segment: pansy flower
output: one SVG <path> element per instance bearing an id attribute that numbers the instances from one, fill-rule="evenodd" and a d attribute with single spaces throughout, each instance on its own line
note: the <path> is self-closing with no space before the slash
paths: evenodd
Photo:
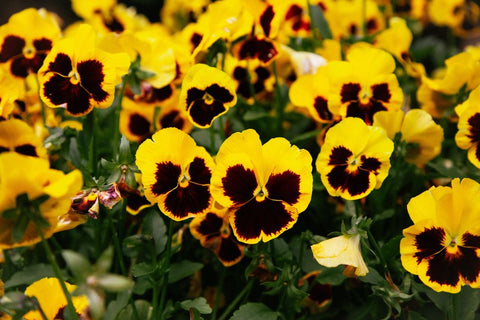
<path id="1" fill-rule="evenodd" d="M 350 49 L 347 55 L 347 61 L 333 61 L 328 64 L 330 87 L 329 107 L 333 110 L 339 108 L 333 113 L 337 113 L 344 117 L 355 117 L 363 119 L 366 123 L 370 125 L 373 119 L 373 114 L 382 110 L 399 110 L 403 102 L 403 93 L 393 72 L 395 68 L 395 62 L 392 56 L 385 51 L 361 44 Z"/>
<path id="2" fill-rule="evenodd" d="M 216 68 L 208 66 L 204 64 L 196 64 L 188 71 L 183 81 L 180 97 L 180 104 L 188 113 L 190 121 L 196 126 L 202 128 L 211 127 L 212 121 L 228 111 L 228 109 L 236 104 L 237 98 L 235 90 L 235 84 L 228 74 Z"/>
<path id="3" fill-rule="evenodd" d="M 297 106 L 306 108 L 311 116 L 316 122 L 323 123 L 330 123 L 334 121 L 334 118 L 339 118 L 339 116 L 333 114 L 329 107 L 329 99 L 330 85 L 328 79 L 327 67 L 319 67 L 314 75 L 301 75 L 292 85 L 289 92 L 289 96 L 292 103 Z"/>
<path id="4" fill-rule="evenodd" d="M 236 83 L 236 93 L 248 100 L 253 100 L 253 95 L 258 100 L 266 99 L 273 90 L 275 80 L 272 72 L 270 68 L 261 64 L 261 63 L 255 60 L 248 62 L 244 60 L 239 60 L 230 54 L 225 57 L 225 70 L 229 73 Z"/>
<path id="5" fill-rule="evenodd" d="M 443 77 L 437 77 L 431 78 L 423 77 L 422 80 L 431 89 L 449 95 L 455 95 L 465 85 L 468 90 L 471 90 L 480 85 L 480 77 L 477 76 L 480 72 L 480 65 L 478 62 L 480 59 L 480 47 L 469 46 L 464 51 L 445 60 L 445 65 L 446 69 L 443 72 Z"/>
<path id="6" fill-rule="evenodd" d="M 326 134 L 325 140 L 316 162 L 316 167 L 321 176 L 321 179 L 329 194 L 333 196 L 339 196 L 348 200 L 360 199 L 366 196 L 374 189 L 379 188 L 388 174 L 390 167 L 389 158 L 393 151 L 394 144 L 386 135 L 385 131 L 381 128 L 368 126 L 361 120 L 357 118 L 346 118 L 329 129 Z"/>
<path id="7" fill-rule="evenodd" d="M 312 189 L 311 157 L 308 151 L 296 147 L 283 138 L 273 138 L 263 145 L 258 135 L 252 128 L 242 132 L 234 133 L 222 144 L 216 157 L 217 165 L 212 175 L 211 186 L 212 195 L 219 204 L 230 209 L 229 220 L 236 238 L 243 243 L 253 244 L 262 241 L 266 242 L 277 237 L 282 233 L 292 227 L 298 219 L 298 215 L 306 209 L 311 199 Z"/>
<path id="8" fill-rule="evenodd" d="M 46 56 L 61 35 L 58 20 L 55 15 L 43 9 L 28 8 L 11 16 L 8 23 L 0 28 L 0 63 L 5 63 L 12 75 L 18 78 L 24 79 L 31 73 L 36 73 L 42 65 Z"/>
<path id="9" fill-rule="evenodd" d="M 413 109 L 405 113 L 401 110 L 397 111 L 383 111 L 377 112 L 374 116 L 374 121 L 373 125 L 382 127 L 387 133 L 388 137 L 393 140 L 397 132 L 401 133 L 401 140 L 407 143 L 407 152 L 404 157 L 406 161 L 421 167 L 426 163 L 437 156 L 441 150 L 441 145 L 444 139 L 442 127 L 434 122 L 430 114 L 423 110 L 419 109 Z"/>
<path id="10" fill-rule="evenodd" d="M 19 153 L 24 155 L 36 157 L 46 157 L 46 151 L 42 144 L 42 142 L 38 136 L 34 132 L 32 128 L 26 123 L 18 119 L 8 119 L 10 120 L 0 121 L 0 153 L 11 151 Z"/>
<path id="11" fill-rule="evenodd" d="M 25 289 L 25 295 L 31 297 L 35 297 L 37 300 L 41 309 L 48 320 L 53 319 L 64 319 L 67 306 L 67 301 L 59 281 L 57 278 L 43 278 L 34 282 Z M 80 296 L 73 296 L 72 301 L 76 312 L 80 319 L 88 319 L 89 305 L 87 297 L 84 295 Z M 35 309 L 34 311 L 30 311 L 23 316 L 23 319 L 30 320 L 44 319 L 41 312 Z M 69 283 L 65 282 L 66 289 L 71 293 L 76 289 L 76 286 Z"/>
<path id="12" fill-rule="evenodd" d="M 57 170 L 49 168 L 49 162 L 45 159 L 22 155 L 15 152 L 0 153 L 0 212 L 15 208 L 17 203 L 17 197 L 23 194 L 27 194 L 28 200 L 32 201 L 43 196 L 49 197 L 39 205 L 40 214 L 50 225 L 41 230 L 46 239 L 56 232 L 71 229 L 86 221 L 86 217 L 69 212 L 71 199 L 80 189 L 82 185 L 82 176 L 79 170 L 74 170 L 67 174 Z M 19 241 L 14 241 L 12 232 L 19 216 L 6 216 L 0 215 L 0 249 L 6 249 L 34 244 L 42 240 L 33 221 L 29 222 L 22 237 Z"/>
<path id="13" fill-rule="evenodd" d="M 458 131 L 455 136 L 455 141 L 458 147 L 462 149 L 468 150 L 468 160 L 478 168 L 480 168 L 480 86 L 478 88 L 472 91 L 468 99 L 462 104 L 456 107 L 456 111 L 459 115 L 458 126 Z"/>
<path id="14" fill-rule="evenodd" d="M 120 82 L 121 75 L 126 73 L 130 62 L 128 57 L 125 53 L 110 54 L 95 47 L 95 31 L 87 25 L 83 25 L 78 28 L 75 36 L 58 41 L 46 58 L 42 67 L 39 71 L 40 93 L 41 98 L 47 106 L 54 108 L 63 107 L 70 115 L 79 116 L 89 113 L 94 107 L 105 108 L 112 104 L 114 97 L 115 85 Z"/>
<path id="15" fill-rule="evenodd" d="M 464 17 L 465 13 L 464 9 L 466 0 L 432 0 L 428 2 L 427 10 L 428 16 L 433 24 L 440 26 L 447 26 L 453 28 L 455 28 L 460 25 Z"/>
<path id="16" fill-rule="evenodd" d="M 458 293 L 463 285 L 468 285 L 474 288 L 480 288 L 480 259 L 478 255 L 480 248 L 480 206 L 478 200 L 480 193 L 480 185 L 473 180 L 466 178 L 462 180 L 456 178 L 451 181 L 451 187 L 433 187 L 410 200 L 407 206 L 408 212 L 414 224 L 403 230 L 404 237 L 400 243 L 401 262 L 404 268 L 409 272 L 418 276 L 423 283 L 436 291 L 443 291 L 453 293 Z"/>
<path id="17" fill-rule="evenodd" d="M 420 18 L 424 17 L 425 13 L 425 9 L 427 4 L 427 0 L 398 0 L 395 4 L 395 14 L 408 17 L 419 20 Z"/>
<path id="18" fill-rule="evenodd" d="M 238 242 L 233 235 L 228 219 L 228 208 L 222 208 L 216 204 L 213 205 L 211 210 L 201 215 L 197 215 L 189 224 L 190 231 L 193 236 L 200 241 L 201 245 L 215 253 L 222 264 L 227 267 L 237 263 L 244 257 L 244 245 Z"/>
<path id="19" fill-rule="evenodd" d="M 328 267 L 335 267 L 339 265 L 346 265 L 355 267 L 355 276 L 364 276 L 369 272 L 361 253 L 360 242 L 361 237 L 359 233 L 352 235 L 343 235 L 328 239 L 313 245 L 311 247 L 314 257 L 319 264 Z"/>
<path id="20" fill-rule="evenodd" d="M 12 112 L 15 108 L 15 101 L 23 97 L 24 91 L 24 85 L 22 82 L 16 81 L 9 71 L 4 67 L 0 66 L 0 118 L 6 119 Z"/>
<path id="21" fill-rule="evenodd" d="M 210 208 L 212 201 L 209 189 L 210 180 L 214 165 L 212 158 L 204 148 L 196 145 L 195 141 L 186 133 L 176 128 L 166 128 L 155 133 L 152 138 L 144 141 L 139 147 L 136 154 L 136 163 L 142 174 L 142 181 L 146 198 L 153 203 L 157 203 L 161 211 L 170 218 L 177 221 L 184 220 L 206 211 Z"/>

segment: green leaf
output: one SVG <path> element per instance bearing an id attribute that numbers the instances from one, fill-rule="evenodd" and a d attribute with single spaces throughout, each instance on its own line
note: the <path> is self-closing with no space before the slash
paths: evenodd
<path id="1" fill-rule="evenodd" d="M 155 244 L 155 250 L 157 254 L 161 253 L 165 248 L 167 240 L 167 229 L 164 221 L 157 210 L 150 210 L 144 218 L 143 229 L 143 233 L 152 236 Z"/>
<path id="2" fill-rule="evenodd" d="M 96 269 L 100 272 L 107 272 L 110 270 L 112 263 L 114 251 L 112 246 L 110 246 L 104 251 L 98 259 L 95 265 Z"/>
<path id="3" fill-rule="evenodd" d="M 449 318 L 454 319 L 471 320 L 475 319 L 475 313 L 480 303 L 478 290 L 465 286 L 464 286 L 460 292 L 456 294 L 454 294 L 443 292 L 436 292 L 430 289 L 425 290 L 427 295 L 437 308 L 443 311 Z"/>
<path id="4" fill-rule="evenodd" d="M 13 227 L 12 234 L 13 242 L 19 242 L 23 237 L 25 233 L 27 227 L 30 221 L 30 220 L 25 212 L 21 212 L 16 219 Z"/>
<path id="5" fill-rule="evenodd" d="M 139 277 L 151 274 L 156 271 L 156 266 L 154 265 L 143 262 L 137 264 L 132 267 L 132 275 L 135 277 Z"/>
<path id="6" fill-rule="evenodd" d="M 142 69 L 136 69 L 134 73 L 137 78 L 142 80 L 150 78 L 155 76 L 156 75 L 155 72 L 150 71 Z"/>
<path id="7" fill-rule="evenodd" d="M 129 301 L 131 295 L 131 291 L 130 292 L 129 290 L 118 293 L 116 300 L 111 301 L 108 305 L 107 309 L 103 317 L 104 320 L 113 320 L 117 319 L 117 315 L 126 307 Z"/>
<path id="8" fill-rule="evenodd" d="M 150 319 L 152 310 L 152 308 L 149 302 L 144 300 L 136 300 L 134 303 L 136 311 L 136 315 L 134 311 L 131 304 L 129 304 L 126 308 L 121 311 L 116 319 L 120 320 L 121 319 Z"/>
<path id="9" fill-rule="evenodd" d="M 171 264 L 170 269 L 168 281 L 169 283 L 173 283 L 192 275 L 197 271 L 203 268 L 203 264 L 201 263 L 192 262 L 188 260 L 183 260 L 183 261 L 176 263 Z"/>
<path id="10" fill-rule="evenodd" d="M 337 266 L 339 267 L 331 268 L 327 268 L 323 270 L 317 278 L 317 281 L 322 284 L 330 284 L 334 286 L 343 283 L 346 277 L 343 275 L 344 267 L 342 266 Z"/>
<path id="11" fill-rule="evenodd" d="M 398 256 L 400 251 L 400 242 L 403 237 L 402 235 L 397 235 L 391 239 L 384 245 L 382 246 L 381 250 L 383 254 L 385 259 L 388 261 Z"/>
<path id="12" fill-rule="evenodd" d="M 374 268 L 369 268 L 369 272 L 364 276 L 357 278 L 362 282 L 371 284 L 376 285 L 380 283 L 386 282 L 386 279 L 379 274 Z"/>
<path id="13" fill-rule="evenodd" d="M 4 289 L 7 289 L 21 285 L 25 285 L 30 284 L 42 278 L 47 277 L 54 277 L 55 275 L 50 265 L 46 264 L 34 264 L 36 265 L 27 266 L 21 271 L 15 273 L 6 281 L 4 285 Z"/>
<path id="14" fill-rule="evenodd" d="M 112 292 L 120 292 L 131 289 L 133 287 L 134 283 L 132 280 L 124 276 L 115 274 L 105 274 L 97 276 L 97 283 L 99 287 L 107 291 Z"/>
<path id="15" fill-rule="evenodd" d="M 123 134 L 121 138 L 119 150 L 119 162 L 123 164 L 125 164 L 133 162 L 133 155 L 130 148 L 130 143 Z"/>
<path id="16" fill-rule="evenodd" d="M 192 308 L 196 309 L 197 310 L 202 314 L 210 314 L 212 311 L 211 307 L 208 304 L 205 298 L 201 297 L 200 297 L 193 300 L 187 300 L 180 302 L 180 304 L 181 308 L 187 311 L 188 311 Z"/>
<path id="17" fill-rule="evenodd" d="M 311 19 L 313 26 L 317 29 L 318 29 L 323 39 L 332 39 L 332 34 L 327 21 L 325 18 L 323 11 L 318 5 L 310 5 L 309 7 L 310 11 Z"/>
<path id="18" fill-rule="evenodd" d="M 126 81 L 129 86 L 129 88 L 132 92 L 135 95 L 139 95 L 141 94 L 141 90 L 140 81 L 136 76 L 134 73 L 130 73 L 126 75 L 127 79 L 127 81 Z"/>
<path id="19" fill-rule="evenodd" d="M 70 250 L 63 250 L 62 255 L 68 267 L 72 272 L 74 276 L 78 279 L 84 279 L 91 273 L 92 269 L 90 264 L 87 258 L 80 254 L 74 251 Z"/>
<path id="20" fill-rule="evenodd" d="M 251 320 L 275 320 L 279 317 L 278 313 L 273 311 L 262 303 L 247 303 L 243 305 L 236 311 L 234 313 L 230 320 L 242 320 L 246 319 Z"/>
<path id="21" fill-rule="evenodd" d="M 270 114 L 264 111 L 254 110 L 249 110 L 243 115 L 243 119 L 246 121 L 252 121 L 270 117 Z"/>

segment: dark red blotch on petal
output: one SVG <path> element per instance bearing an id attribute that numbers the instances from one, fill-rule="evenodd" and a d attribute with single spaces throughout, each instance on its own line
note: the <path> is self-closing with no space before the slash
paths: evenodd
<path id="1" fill-rule="evenodd" d="M 224 262 L 222 263 L 230 264 L 234 263 L 242 257 L 242 252 L 239 247 L 240 245 L 234 241 L 235 240 L 231 237 L 227 237 L 229 238 L 222 238 L 220 242 L 220 245 L 218 249 L 217 255 L 220 261 Z"/>
<path id="2" fill-rule="evenodd" d="M 234 97 L 228 90 L 216 84 L 208 86 L 204 91 L 196 88 L 190 88 L 187 92 L 187 109 L 194 122 L 199 125 L 202 126 L 210 125 L 214 118 L 227 110 L 224 104 L 232 101 Z M 212 101 L 207 101 L 204 97 L 207 93 L 212 99 Z"/>
<path id="3" fill-rule="evenodd" d="M 193 161 L 190 164 L 189 169 L 188 171 L 190 176 L 191 182 L 199 184 L 208 184 L 210 183 L 211 173 L 210 169 L 207 167 L 204 159 L 197 157 L 195 157 Z"/>
<path id="4" fill-rule="evenodd" d="M 17 36 L 13 35 L 9 35 L 7 36 L 6 36 L 2 44 L 0 51 L 0 63 L 2 63 L 6 62 L 12 58 L 16 56 L 21 55 L 24 47 L 25 45 L 25 40 Z"/>
<path id="5" fill-rule="evenodd" d="M 268 198 L 275 200 L 281 200 L 286 202 L 291 205 L 292 205 L 298 202 L 300 195 L 300 176 L 289 170 L 278 174 L 272 174 L 269 178 L 267 183 L 265 187 L 268 192 Z"/>
<path id="6" fill-rule="evenodd" d="M 76 117 L 87 113 L 94 107 L 90 103 L 90 96 L 81 86 L 72 84 L 69 79 L 56 74 L 43 84 L 43 90 L 44 96 L 50 100 L 53 105 L 60 106 L 65 105 L 67 111 Z"/>
<path id="7" fill-rule="evenodd" d="M 242 164 L 237 164 L 227 169 L 225 176 L 222 179 L 222 183 L 225 196 L 229 197 L 234 204 L 235 205 L 239 205 L 247 202 L 253 198 L 253 193 L 257 187 L 257 183 L 256 179 L 255 174 L 252 170 L 245 168 Z"/>
<path id="8" fill-rule="evenodd" d="M 269 37 L 271 30 L 271 24 L 273 19 L 275 15 L 275 13 L 272 5 L 269 5 L 263 13 L 261 14 L 260 19 L 260 24 L 263 30 L 266 37 Z"/>
<path id="9" fill-rule="evenodd" d="M 190 182 L 187 187 L 178 187 L 168 193 L 164 204 L 166 209 L 179 219 L 184 218 L 191 214 L 196 214 L 202 212 L 210 206 L 211 200 L 209 186 L 198 185 Z"/>
<path id="10" fill-rule="evenodd" d="M 150 122 L 143 115 L 136 113 L 130 114 L 128 126 L 130 132 L 134 135 L 142 139 L 143 139 L 147 138 L 150 134 Z"/>
<path id="11" fill-rule="evenodd" d="M 320 119 L 327 121 L 332 121 L 333 117 L 332 113 L 329 111 L 328 106 L 328 100 L 320 96 L 317 96 L 314 101 L 314 108 L 316 111 Z"/>
<path id="12" fill-rule="evenodd" d="M 220 234 L 220 230 L 223 224 L 223 219 L 222 219 L 215 214 L 214 213 L 208 212 L 195 230 L 203 236 L 204 236 L 206 240 L 210 240 L 211 238 L 218 237 Z"/>
<path id="13" fill-rule="evenodd" d="M 103 72 L 103 65 L 100 61 L 94 60 L 88 60 L 77 63 L 77 70 L 80 77 L 81 84 L 85 89 L 93 98 L 97 102 L 101 102 L 105 101 L 109 94 L 103 90 L 101 86 L 104 80 L 105 76 Z"/>
<path id="14" fill-rule="evenodd" d="M 468 119 L 469 129 L 468 139 L 469 137 L 473 143 L 480 142 L 480 113 L 476 113 Z"/>
<path id="15" fill-rule="evenodd" d="M 34 146 L 30 144 L 25 144 L 23 145 L 17 146 L 14 148 L 15 152 L 25 155 L 30 156 L 36 157 L 38 156 L 35 146 Z"/>
<path id="16" fill-rule="evenodd" d="M 273 43 L 266 39 L 260 39 L 253 37 L 246 40 L 240 44 L 240 49 L 238 55 L 241 60 L 250 59 L 257 59 L 264 63 L 268 63 L 278 54 L 278 50 L 276 48 Z"/>
<path id="17" fill-rule="evenodd" d="M 151 187 L 152 193 L 158 196 L 166 193 L 173 189 L 177 186 L 179 177 L 181 173 L 181 169 L 179 165 L 173 164 L 171 161 L 165 162 L 157 163 L 157 169 L 155 173 L 155 177 L 156 181 Z"/>
<path id="18" fill-rule="evenodd" d="M 161 128 L 176 127 L 176 128 L 181 129 L 184 127 L 185 123 L 184 119 L 181 116 L 179 111 L 177 110 L 173 110 L 163 115 L 159 120 L 159 125 L 160 123 Z"/>
<path id="19" fill-rule="evenodd" d="M 267 237 L 278 233 L 290 223 L 294 220 L 291 213 L 287 211 L 282 201 L 275 201 L 265 198 L 266 199 L 260 202 L 253 200 L 245 204 L 233 213 L 234 217 L 234 224 L 238 234 L 241 238 L 248 239 L 258 239 L 261 235 L 262 231 Z"/>

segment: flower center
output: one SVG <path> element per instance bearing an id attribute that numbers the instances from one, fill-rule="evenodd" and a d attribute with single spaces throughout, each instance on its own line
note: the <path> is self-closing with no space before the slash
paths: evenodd
<path id="1" fill-rule="evenodd" d="M 33 48 L 29 47 L 25 47 L 23 51 L 23 53 L 24 57 L 28 59 L 32 59 L 35 55 L 35 50 Z"/>
<path id="2" fill-rule="evenodd" d="M 207 104 L 211 104 L 214 100 L 214 99 L 209 93 L 205 93 L 203 97 L 203 99 Z"/>
<path id="3" fill-rule="evenodd" d="M 179 183 L 180 187 L 184 188 L 188 186 L 190 179 L 190 178 L 185 172 L 179 179 Z"/>
<path id="4" fill-rule="evenodd" d="M 69 79 L 70 77 L 70 82 L 75 85 L 79 83 L 80 81 L 80 77 L 78 73 L 76 71 L 72 70 L 68 75 Z"/>
<path id="5" fill-rule="evenodd" d="M 265 200 L 265 199 L 268 195 L 267 191 L 263 189 L 263 187 L 258 186 L 256 190 L 254 191 L 254 195 L 257 202 L 261 202 Z"/>
<path id="6" fill-rule="evenodd" d="M 370 96 L 368 92 L 366 91 L 365 91 L 360 94 L 360 101 L 362 104 L 366 104 L 369 103 Z"/>

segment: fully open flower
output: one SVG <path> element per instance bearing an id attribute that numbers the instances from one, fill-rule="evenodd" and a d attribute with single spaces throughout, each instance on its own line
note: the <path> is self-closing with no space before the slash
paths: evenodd
<path id="1" fill-rule="evenodd" d="M 194 125 L 201 128 L 205 128 L 210 127 L 214 119 L 227 112 L 228 109 L 236 104 L 237 98 L 235 91 L 236 86 L 233 80 L 224 72 L 216 68 L 210 67 L 204 64 L 196 64 L 188 71 L 184 79 L 180 96 L 180 103 L 189 114 L 189 118 Z"/>
<path id="2" fill-rule="evenodd" d="M 361 44 L 350 49 L 347 55 L 347 61 L 336 61 L 330 62 L 327 66 L 329 72 L 330 90 L 329 106 L 331 110 L 339 110 L 332 113 L 339 113 L 342 117 L 357 117 L 363 119 L 367 124 L 371 124 L 373 120 L 373 114 L 382 110 L 399 110 L 402 105 L 403 99 L 403 93 L 393 72 L 395 68 L 395 62 L 392 56 L 385 51 Z"/>
<path id="3" fill-rule="evenodd" d="M 262 146 L 259 136 L 254 130 L 249 129 L 242 132 L 235 133 L 225 140 L 220 149 L 216 158 L 217 166 L 212 175 L 211 190 L 215 200 L 224 207 L 231 208 L 229 219 L 235 235 L 239 241 L 252 244 L 262 240 L 266 242 L 277 237 L 282 233 L 292 227 L 297 220 L 299 214 L 307 208 L 311 198 L 313 180 L 311 172 L 311 156 L 307 151 L 293 146 L 284 138 L 275 138 L 270 140 Z"/>
<path id="4" fill-rule="evenodd" d="M 142 180 L 146 198 L 153 203 L 157 203 L 161 211 L 170 218 L 178 221 L 186 219 L 207 211 L 212 203 L 209 187 L 211 175 L 214 165 L 212 158 L 204 148 L 196 145 L 195 141 L 187 134 L 176 128 L 165 128 L 152 135 L 152 139 L 145 140 L 139 147 L 136 154 L 136 163 L 142 174 Z"/>
<path id="5" fill-rule="evenodd" d="M 368 273 L 368 269 L 361 254 L 360 243 L 361 236 L 358 233 L 354 235 L 343 235 L 332 238 L 313 245 L 311 247 L 314 257 L 319 264 L 328 267 L 335 267 L 342 264 L 355 267 L 355 276 L 364 276 Z"/>
<path id="6" fill-rule="evenodd" d="M 11 16 L 8 23 L 0 28 L 0 63 L 5 63 L 12 75 L 18 78 L 24 79 L 31 73 L 37 73 L 49 51 L 51 50 L 53 45 L 60 37 L 60 28 L 56 16 L 43 9 L 28 8 Z"/>
<path id="7" fill-rule="evenodd" d="M 442 127 L 434 122 L 430 114 L 423 110 L 419 109 L 412 109 L 405 114 L 403 111 L 380 111 L 374 115 L 374 125 L 382 127 L 387 132 L 387 136 L 393 140 L 396 133 L 401 132 L 401 140 L 407 142 L 407 152 L 404 159 L 421 167 L 440 153 L 443 140 L 443 131 Z"/>
<path id="8" fill-rule="evenodd" d="M 346 118 L 328 130 L 322 147 L 316 162 L 316 167 L 321 176 L 322 181 L 330 195 L 337 196 L 350 200 L 366 197 L 374 188 L 379 188 L 388 174 L 390 166 L 389 158 L 393 151 L 394 144 L 386 135 L 385 131 L 381 128 L 368 126 L 361 120 L 357 118 Z"/>
<path id="9" fill-rule="evenodd" d="M 45 315 L 47 320 L 64 319 L 64 313 L 67 307 L 67 301 L 65 295 L 57 278 L 43 278 L 34 282 L 26 288 L 25 295 L 31 297 L 35 297 L 39 303 L 42 310 Z M 83 296 L 75 296 L 71 298 L 76 312 L 80 319 L 88 319 L 88 310 L 89 304 L 86 296 L 82 295 Z M 29 320 L 33 320 L 44 319 L 40 311 L 30 311 L 23 316 L 24 319 Z M 68 291 L 73 292 L 77 287 L 66 282 L 65 283 Z"/>
<path id="10" fill-rule="evenodd" d="M 113 104 L 115 85 L 120 82 L 121 75 L 126 73 L 130 62 L 128 56 L 122 53 L 116 54 L 110 54 L 95 47 L 95 33 L 92 28 L 87 25 L 82 25 L 77 29 L 77 33 L 70 38 L 65 38 L 59 41 L 52 49 L 39 72 L 40 96 L 47 106 L 54 108 L 63 107 L 73 116 L 81 116 L 91 111 L 94 107 L 105 108 Z"/>
<path id="11" fill-rule="evenodd" d="M 244 245 L 239 243 L 234 237 L 228 221 L 228 208 L 222 208 L 215 204 L 210 211 L 201 215 L 197 215 L 189 224 L 190 231 L 193 236 L 200 241 L 202 246 L 209 249 L 215 253 L 220 261 L 225 266 L 231 266 L 239 262 L 244 257 Z"/>
<path id="12" fill-rule="evenodd" d="M 41 229 L 46 239 L 56 232 L 74 228 L 77 225 L 86 221 L 86 216 L 68 213 L 70 206 L 70 200 L 82 186 L 82 176 L 79 170 L 75 170 L 66 175 L 58 170 L 50 169 L 48 161 L 44 159 L 22 155 L 15 152 L 5 152 L 0 155 L 0 212 L 3 213 L 7 210 L 17 208 L 17 197 L 25 193 L 30 202 L 43 196 L 49 197 L 39 204 L 39 211 L 42 217 L 50 225 Z M 5 217 L 0 215 L 0 249 L 7 249 L 15 247 L 30 245 L 39 242 L 41 238 L 33 221 L 29 221 L 23 235 L 19 241 L 14 241 L 13 233 L 14 227 L 19 219 L 26 218 L 18 215 Z"/>
<path id="13" fill-rule="evenodd" d="M 423 283 L 435 290 L 456 293 L 460 291 L 463 285 L 469 285 L 474 288 L 480 287 L 480 259 L 478 255 L 480 248 L 480 206 L 478 200 L 480 193 L 480 185 L 473 180 L 466 178 L 461 180 L 457 178 L 452 180 L 451 187 L 433 187 L 410 200 L 407 207 L 410 217 L 415 224 L 403 230 L 404 237 L 400 243 L 400 249 L 402 265 L 408 271 L 418 276 Z"/>
<path id="14" fill-rule="evenodd" d="M 480 168 L 480 86 L 478 88 L 472 91 L 468 99 L 462 104 L 456 107 L 456 111 L 459 115 L 458 126 L 458 131 L 455 136 L 455 141 L 458 147 L 468 150 L 468 160 L 478 168 Z"/>

